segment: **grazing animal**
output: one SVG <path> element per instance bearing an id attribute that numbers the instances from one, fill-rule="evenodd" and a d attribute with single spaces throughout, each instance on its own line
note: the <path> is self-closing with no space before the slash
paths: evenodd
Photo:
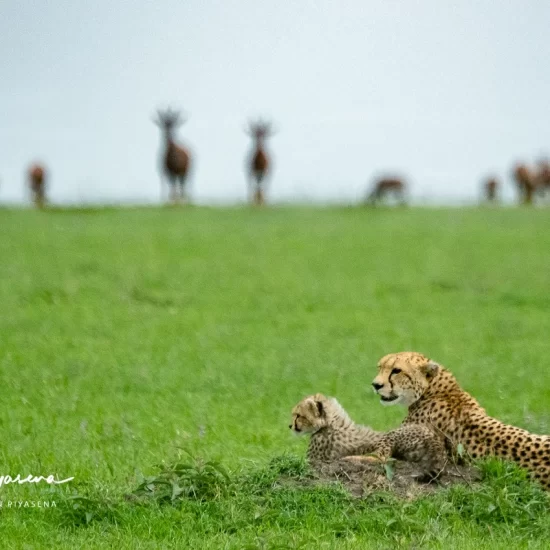
<path id="1" fill-rule="evenodd" d="M 271 164 L 269 156 L 265 148 L 265 139 L 274 134 L 271 124 L 260 120 L 256 122 L 251 122 L 245 132 L 253 138 L 253 148 L 247 163 L 247 169 L 252 195 L 252 202 L 256 205 L 263 205 L 265 201 L 264 182 L 270 170 Z"/>
<path id="2" fill-rule="evenodd" d="M 327 397 L 319 393 L 302 399 L 292 410 L 292 424 L 288 427 L 298 434 L 310 434 L 311 437 L 306 457 L 312 466 L 321 463 L 346 458 L 355 462 L 383 462 L 391 457 L 412 462 L 418 462 L 426 477 L 433 477 L 439 473 L 443 467 L 445 459 L 445 449 L 442 440 L 434 434 L 432 430 L 424 426 L 409 425 L 389 432 L 378 432 L 366 426 L 355 424 L 336 399 Z M 365 454 L 371 452 L 374 456 L 352 456 Z"/>
<path id="3" fill-rule="evenodd" d="M 374 378 L 372 385 L 381 398 L 382 404 L 401 404 L 408 407 L 408 414 L 401 426 L 421 424 L 437 431 L 445 440 L 448 451 L 457 452 L 459 443 L 472 458 L 492 456 L 517 462 L 522 467 L 528 470 L 546 489 L 550 490 L 550 436 L 533 434 L 523 429 L 505 424 L 494 418 L 490 417 L 474 398 L 461 388 L 454 376 L 445 368 L 417 352 L 402 352 L 385 355 L 378 363 L 378 375 Z"/>
<path id="4" fill-rule="evenodd" d="M 165 143 L 165 150 L 163 158 L 163 168 L 169 184 L 170 190 L 170 198 L 171 202 L 183 201 L 187 201 L 187 193 L 186 184 L 190 169 L 191 157 L 189 150 L 175 143 L 174 138 L 175 129 L 186 121 L 179 112 L 170 110 L 157 112 L 157 119 L 153 120 L 161 129 L 164 133 Z"/>
<path id="5" fill-rule="evenodd" d="M 537 174 L 529 169 L 525 164 L 517 164 L 513 170 L 513 176 L 519 191 L 520 201 L 524 204 L 532 204 L 534 194 L 537 188 L 538 183 L 537 178 Z"/>
<path id="6" fill-rule="evenodd" d="M 406 185 L 403 180 L 396 178 L 386 178 L 376 181 L 371 191 L 366 198 L 365 203 L 375 205 L 380 202 L 392 193 L 403 206 L 406 202 L 405 193 Z"/>
<path id="7" fill-rule="evenodd" d="M 45 204 L 46 170 L 42 165 L 36 163 L 31 165 L 28 171 L 28 175 L 32 199 L 36 207 L 43 208 Z"/>
<path id="8" fill-rule="evenodd" d="M 484 193 L 485 197 L 488 202 L 495 202 L 497 198 L 498 189 L 499 187 L 499 183 L 497 179 L 492 177 L 486 180 L 483 187 L 484 189 Z"/>

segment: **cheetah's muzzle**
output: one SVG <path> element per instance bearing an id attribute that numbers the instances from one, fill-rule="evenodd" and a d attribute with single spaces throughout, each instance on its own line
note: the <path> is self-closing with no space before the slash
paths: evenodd
<path id="1" fill-rule="evenodd" d="M 393 395 L 388 397 L 382 396 L 381 397 L 381 401 L 388 403 L 391 402 L 395 401 L 398 397 L 399 396 Z"/>

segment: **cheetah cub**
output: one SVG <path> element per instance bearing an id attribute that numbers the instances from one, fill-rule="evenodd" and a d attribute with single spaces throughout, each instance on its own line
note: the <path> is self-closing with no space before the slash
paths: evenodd
<path id="1" fill-rule="evenodd" d="M 384 462 L 391 457 L 411 462 L 417 462 L 427 478 L 434 478 L 442 469 L 445 462 L 445 450 L 443 442 L 426 426 L 410 425 L 387 432 L 380 432 L 354 422 L 335 398 L 330 398 L 319 393 L 302 399 L 292 410 L 292 424 L 288 427 L 298 434 L 310 434 L 311 437 L 307 452 L 308 462 L 313 466 L 343 458 L 355 462 Z M 368 453 L 374 456 L 360 456 Z"/>

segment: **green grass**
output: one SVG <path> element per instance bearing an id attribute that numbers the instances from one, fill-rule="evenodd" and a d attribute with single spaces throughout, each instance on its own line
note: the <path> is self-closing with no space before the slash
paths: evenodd
<path id="1" fill-rule="evenodd" d="M 75 476 L 73 482 L 52 489 L 45 484 L 0 487 L 0 537 L 5 547 L 236 548 L 503 548 L 545 548 L 550 537 L 549 499 L 518 472 L 492 463 L 485 466 L 487 478 L 481 489 L 456 488 L 413 502 L 401 502 L 386 494 L 355 501 L 340 487 L 303 484 L 306 440 L 290 436 L 288 425 L 290 408 L 302 397 L 317 390 L 337 397 L 355 419 L 383 430 L 398 425 L 405 410 L 381 407 L 370 390 L 377 360 L 385 353 L 409 349 L 423 352 L 447 366 L 492 415 L 538 433 L 550 433 L 550 211 L 524 209 L 331 209 L 285 208 L 266 210 L 192 208 L 188 209 L 64 210 L 45 212 L 0 210 L 0 386 L 2 390 L 0 474 Z M 179 460 L 194 466 L 175 498 L 126 498 L 142 481 Z M 56 509 L 8 509 L 7 501 L 56 500 Z M 203 461 L 212 461 L 218 465 L 205 473 Z"/>

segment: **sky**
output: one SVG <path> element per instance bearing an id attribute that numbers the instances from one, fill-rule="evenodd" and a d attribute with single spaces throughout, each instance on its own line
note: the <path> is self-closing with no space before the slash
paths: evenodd
<path id="1" fill-rule="evenodd" d="M 274 161 L 268 196 L 275 201 L 353 201 L 361 199 L 376 176 L 401 175 L 408 182 L 412 197 L 419 201 L 454 202 L 478 200 L 482 178 L 494 174 L 501 179 L 506 199 L 515 197 L 510 171 L 518 159 L 530 163 L 550 153 L 550 41 L 548 30 L 550 3 L 546 0 L 442 0 L 371 0 L 278 2 L 263 0 L 197 0 L 129 1 L 3 0 L 0 4 L 0 202 L 28 201 L 24 172 L 35 159 L 48 166 L 50 201 L 59 203 L 124 202 L 158 202 L 161 196 L 159 157 L 163 143 L 152 118 L 157 108 L 182 109 L 189 118 L 176 135 L 192 152 L 191 196 L 201 204 L 246 200 L 245 159 L 252 143 L 243 130 L 248 119 L 260 116 L 272 120 L 278 132 L 267 142 Z"/>

